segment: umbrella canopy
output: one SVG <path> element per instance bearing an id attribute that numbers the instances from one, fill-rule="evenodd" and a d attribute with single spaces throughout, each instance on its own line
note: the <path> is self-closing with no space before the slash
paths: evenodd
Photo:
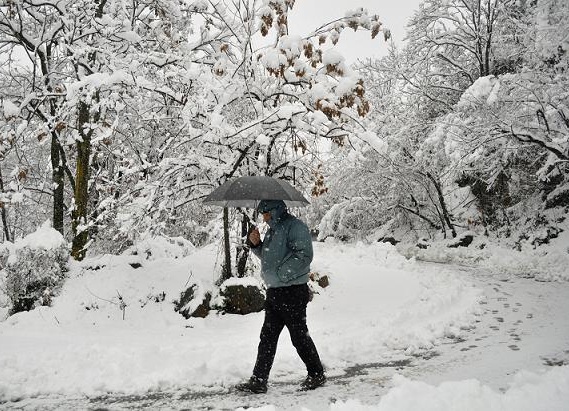
<path id="1" fill-rule="evenodd" d="M 308 205 L 309 201 L 297 190 L 285 181 L 266 176 L 244 176 L 226 182 L 212 192 L 204 199 L 204 203 L 214 205 L 225 207 L 232 207 L 255 208 L 260 200 L 283 200 L 288 207 L 302 207 Z"/>

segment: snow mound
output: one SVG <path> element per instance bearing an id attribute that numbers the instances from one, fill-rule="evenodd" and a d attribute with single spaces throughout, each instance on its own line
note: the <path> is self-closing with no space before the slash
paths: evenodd
<path id="1" fill-rule="evenodd" d="M 56 230 L 51 227 L 51 221 L 46 221 L 42 226 L 32 233 L 22 238 L 15 241 L 13 249 L 16 250 L 20 250 L 25 248 L 36 249 L 53 250 L 67 244 L 62 235 Z"/>
<path id="2" fill-rule="evenodd" d="M 330 410 L 337 411 L 410 411 L 420 410 L 425 411 L 453 411 L 459 409 L 463 411 L 486 411 L 490 410 L 511 411 L 533 411 L 537 410 L 560 411 L 566 410 L 569 403 L 569 365 L 552 369 L 543 374 L 536 374 L 525 371 L 516 374 L 510 388 L 504 393 L 498 392 L 474 379 L 470 380 L 445 382 L 437 386 L 418 381 L 413 381 L 399 375 L 394 376 L 393 381 L 395 386 L 384 395 L 377 406 L 364 405 L 357 400 L 340 401 L 330 405 Z"/>
<path id="3" fill-rule="evenodd" d="M 493 75 L 478 78 L 462 95 L 458 105 L 460 109 L 466 110 L 477 105 L 487 104 L 490 105 L 496 101 L 498 92 L 500 87 L 500 81 Z"/>
<path id="4" fill-rule="evenodd" d="M 425 249 L 421 249 L 413 245 L 398 245 L 398 249 L 401 253 L 409 258 L 414 258 L 421 261 L 456 264 L 482 268 L 499 275 L 514 275 L 522 277 L 533 278 L 539 281 L 569 281 L 569 250 L 559 246 L 548 247 L 544 246 L 534 249 L 519 251 L 494 244 L 488 244 L 477 238 L 469 247 L 448 248 L 448 241 L 433 242 Z M 567 245 L 565 238 L 569 238 L 569 236 L 564 236 L 558 243 Z"/>

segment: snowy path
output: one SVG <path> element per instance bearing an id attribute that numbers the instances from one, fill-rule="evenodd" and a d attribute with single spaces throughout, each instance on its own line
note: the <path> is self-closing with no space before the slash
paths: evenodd
<path id="1" fill-rule="evenodd" d="M 250 396 L 232 392 L 228 388 L 176 389 L 135 395 L 81 396 L 41 396 L 10 403 L 8 409 L 110 409 L 114 410 L 147 408 L 151 409 L 230 410 L 253 407 L 274 406 L 279 410 L 299 410 L 304 407 L 313 411 L 330 409 L 330 404 L 356 399 L 363 404 L 376 405 L 391 386 L 395 372 L 411 379 L 437 385 L 443 382 L 475 379 L 495 390 L 505 391 L 512 380 L 512 376 L 520 370 L 539 371 L 546 368 L 569 364 L 569 324 L 565 316 L 569 309 L 569 283 L 547 283 L 515 277 L 500 278 L 479 270 L 444 265 L 439 267 L 457 272 L 483 290 L 485 298 L 480 304 L 481 308 L 475 327 L 454 340 L 448 339 L 421 354 L 405 355 L 391 361 L 353 364 L 341 370 L 335 369 L 329 376 L 329 381 L 325 387 L 309 393 L 297 392 L 298 376 L 277 375 L 273 380 L 268 395 Z M 421 264 L 427 269 L 437 271 L 437 264 Z"/>
<path id="2" fill-rule="evenodd" d="M 455 342 L 436 348 L 440 354 L 437 358 L 419 365 L 404 374 L 434 384 L 450 380 L 474 378 L 496 389 L 505 390 L 513 375 L 520 370 L 529 370 L 536 371 L 544 367 L 569 364 L 569 321 L 566 316 L 569 311 L 569 283 L 540 282 L 530 279 L 508 276 L 497 277 L 486 272 L 457 267 L 457 271 L 462 271 L 478 286 L 483 288 L 486 300 L 481 303 L 484 308 L 484 313 L 478 320 L 476 327 L 464 341 Z"/>

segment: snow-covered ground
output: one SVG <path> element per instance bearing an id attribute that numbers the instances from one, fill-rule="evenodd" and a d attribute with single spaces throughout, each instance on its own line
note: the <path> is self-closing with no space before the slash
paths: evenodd
<path id="1" fill-rule="evenodd" d="M 202 290 L 212 289 L 219 257 L 216 245 L 182 253 L 155 253 L 147 260 L 143 251 L 135 255 L 98 257 L 73 265 L 60 296 L 49 306 L 12 316 L 0 323 L 0 409 L 82 409 L 96 407 L 116 409 L 141 408 L 166 409 L 238 409 L 243 406 L 266 410 L 295 409 L 324 410 L 568 410 L 569 402 L 569 325 L 564 316 L 569 310 L 569 282 L 547 283 L 479 270 L 407 260 L 388 244 L 345 244 L 330 242 L 316 243 L 313 270 L 330 277 L 330 286 L 319 291 L 308 307 L 308 324 L 330 378 L 326 386 L 313 392 L 298 393 L 296 387 L 306 374 L 285 330 L 281 338 L 267 396 L 244 396 L 234 393 L 229 387 L 251 375 L 263 314 L 223 315 L 213 312 L 204 319 L 185 319 L 173 310 L 173 302 L 190 283 L 198 283 Z M 121 311 L 119 295 L 127 306 Z"/>

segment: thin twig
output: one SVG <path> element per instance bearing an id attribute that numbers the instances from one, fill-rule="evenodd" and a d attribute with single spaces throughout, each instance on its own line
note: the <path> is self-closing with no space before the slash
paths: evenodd
<path id="1" fill-rule="evenodd" d="M 127 305 L 124 301 L 121 295 L 118 290 L 116 290 L 120 303 L 119 307 L 122 312 L 123 315 L 122 316 L 123 322 L 125 319 L 125 313 Z"/>
<path id="2" fill-rule="evenodd" d="M 102 298 L 96 295 L 92 292 L 90 291 L 88 287 L 85 286 L 85 287 L 90 294 L 99 299 L 110 303 L 115 305 L 119 305 L 116 302 Z"/>
<path id="3" fill-rule="evenodd" d="M 191 271 L 190 269 L 190 273 L 188 278 L 184 286 L 184 288 L 185 290 L 188 284 L 189 284 L 190 280 L 193 275 L 192 269 Z"/>

